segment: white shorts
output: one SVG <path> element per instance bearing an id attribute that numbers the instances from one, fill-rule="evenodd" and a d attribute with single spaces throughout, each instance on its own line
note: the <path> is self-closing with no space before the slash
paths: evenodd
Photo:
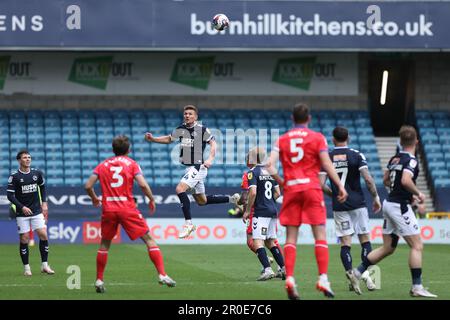
<path id="1" fill-rule="evenodd" d="M 255 239 L 265 240 L 272 239 L 276 239 L 277 237 L 276 233 L 277 225 L 277 218 L 261 217 L 253 217 L 252 220 L 252 238 Z"/>
<path id="2" fill-rule="evenodd" d="M 383 228 L 383 234 L 390 234 L 394 233 L 400 236 L 407 236 L 420 234 L 420 227 L 411 206 L 407 204 L 407 211 L 403 215 L 401 212 L 400 203 L 390 202 L 385 200 L 383 203 L 383 215 L 384 219 Z"/>
<path id="3" fill-rule="evenodd" d="M 367 208 L 358 208 L 358 209 L 347 211 L 333 211 L 334 218 L 335 222 L 336 236 L 341 237 L 351 235 L 355 233 L 359 235 L 369 233 L 369 219 L 368 212 Z"/>
<path id="4" fill-rule="evenodd" d="M 27 233 L 31 230 L 30 229 L 34 231 L 34 230 L 43 228 L 47 225 L 45 225 L 45 220 L 43 215 L 42 213 L 37 215 L 28 217 L 17 217 L 16 220 L 18 228 L 18 233 L 21 234 Z"/>
<path id="5" fill-rule="evenodd" d="M 205 192 L 205 186 L 204 182 L 207 176 L 207 173 L 208 169 L 203 165 L 201 165 L 199 170 L 196 169 L 195 166 L 188 166 L 185 171 L 185 173 L 180 182 L 182 182 L 186 184 L 191 188 L 188 190 L 194 194 L 204 194 Z"/>

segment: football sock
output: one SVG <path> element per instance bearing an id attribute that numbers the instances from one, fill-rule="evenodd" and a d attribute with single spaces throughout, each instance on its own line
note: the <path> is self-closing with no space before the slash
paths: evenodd
<path id="1" fill-rule="evenodd" d="M 227 203 L 231 202 L 229 201 L 230 197 L 228 196 L 223 196 L 213 195 L 209 195 L 205 198 L 207 198 L 207 201 L 205 205 L 214 204 Z"/>
<path id="2" fill-rule="evenodd" d="M 20 255 L 24 266 L 29 264 L 29 253 L 28 244 L 26 244 L 20 243 Z"/>
<path id="3" fill-rule="evenodd" d="M 361 261 L 363 261 L 367 260 L 368 253 L 369 254 L 372 250 L 371 243 L 372 242 L 368 241 L 361 244 Z"/>
<path id="4" fill-rule="evenodd" d="M 296 245 L 288 243 L 284 245 L 284 255 L 286 271 L 286 276 L 289 277 L 289 276 L 293 276 L 296 259 Z"/>
<path id="5" fill-rule="evenodd" d="M 248 239 L 247 241 L 247 245 L 250 250 L 256 254 L 256 250 L 253 245 L 253 239 Z"/>
<path id="6" fill-rule="evenodd" d="M 159 247 L 157 246 L 152 246 L 148 248 L 149 256 L 154 265 L 157 270 L 158 273 L 164 276 L 166 275 L 164 268 L 163 256 L 162 255 Z"/>
<path id="7" fill-rule="evenodd" d="M 322 274 L 327 274 L 328 269 L 329 255 L 328 246 L 326 240 L 316 240 L 315 245 L 315 254 L 318 267 L 319 275 Z"/>
<path id="8" fill-rule="evenodd" d="M 410 269 L 411 271 L 412 281 L 413 285 L 421 285 L 422 283 L 422 268 L 412 268 Z"/>
<path id="9" fill-rule="evenodd" d="M 351 247 L 349 246 L 341 246 L 340 256 L 341 258 L 342 263 L 345 269 L 345 271 L 348 271 L 352 269 L 352 264 Z"/>
<path id="10" fill-rule="evenodd" d="M 277 246 L 273 246 L 270 250 L 275 260 L 279 266 L 280 268 L 284 267 L 284 260 L 282 255 L 278 247 Z"/>
<path id="11" fill-rule="evenodd" d="M 96 263 L 97 267 L 97 279 L 102 280 L 103 282 L 104 271 L 107 263 L 108 255 L 108 251 L 106 250 L 98 250 L 97 255 Z"/>
<path id="12" fill-rule="evenodd" d="M 40 240 L 39 245 L 40 252 L 41 256 L 41 260 L 42 262 L 46 262 L 48 261 L 48 257 L 49 249 L 48 240 Z"/>
<path id="13" fill-rule="evenodd" d="M 183 213 L 185 218 L 185 220 L 191 220 L 191 219 L 190 200 L 186 192 L 181 192 L 183 193 L 179 193 L 178 195 Z"/>
<path id="14" fill-rule="evenodd" d="M 260 261 L 264 268 L 268 268 L 270 267 L 270 263 L 266 252 L 265 248 L 261 247 L 263 248 L 258 248 L 256 251 L 256 253 Z"/>

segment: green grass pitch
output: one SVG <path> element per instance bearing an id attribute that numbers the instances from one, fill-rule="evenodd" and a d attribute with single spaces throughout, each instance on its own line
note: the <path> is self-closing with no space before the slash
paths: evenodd
<path id="1" fill-rule="evenodd" d="M 199 300 L 221 299 L 228 300 L 251 299 L 266 300 L 287 299 L 282 280 L 276 279 L 264 282 L 256 282 L 260 269 L 258 259 L 244 245 L 161 245 L 167 272 L 178 283 L 174 289 L 157 284 L 156 272 L 143 244 L 121 245 L 112 244 L 105 273 L 106 294 L 99 294 L 94 291 L 96 245 L 51 245 L 49 262 L 57 275 L 51 276 L 40 274 L 40 261 L 39 250 L 37 246 L 30 248 L 30 262 L 33 273 L 32 277 L 27 278 L 22 275 L 23 270 L 18 251 L 18 245 L 0 245 L 1 258 L 0 271 L 0 299 L 85 299 L 89 300 L 98 299 Z M 339 246 L 330 244 L 330 257 L 329 276 L 337 299 L 409 299 L 410 275 L 407 262 L 409 249 L 402 244 L 394 254 L 380 263 L 381 273 L 381 289 L 374 292 L 365 291 L 361 297 L 349 291 L 339 256 Z M 450 299 L 450 245 L 426 245 L 424 253 L 423 274 L 424 285 L 442 299 Z M 327 299 L 314 289 L 317 273 L 313 245 L 298 245 L 297 253 L 296 277 L 302 299 Z M 66 285 L 67 280 L 71 275 L 66 272 L 68 265 L 78 265 L 81 271 L 81 289 L 69 290 Z M 354 245 L 352 251 L 355 266 L 359 261 L 360 246 Z"/>

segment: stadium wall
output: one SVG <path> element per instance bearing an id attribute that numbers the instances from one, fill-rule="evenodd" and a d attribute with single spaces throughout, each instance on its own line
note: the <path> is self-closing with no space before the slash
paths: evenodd
<path id="1" fill-rule="evenodd" d="M 99 95 L 33 95 L 19 92 L 8 95 L 0 93 L 0 109 L 7 109 L 17 108 L 24 109 L 62 109 L 66 108 L 79 109 L 106 108 L 110 109 L 133 108 L 170 108 L 179 107 L 188 103 L 195 104 L 200 107 L 217 108 L 243 108 L 250 109 L 289 108 L 300 100 L 305 100 L 316 109 L 339 109 L 366 110 L 368 105 L 368 61 L 372 59 L 411 59 L 415 62 L 416 84 L 416 109 L 448 110 L 450 97 L 450 54 L 446 53 L 407 53 L 395 55 L 390 54 L 358 53 L 358 94 L 354 96 L 310 96 L 294 95 L 272 96 L 267 95 L 245 96 L 235 96 L 209 95 L 205 94 L 196 96 L 187 95 L 123 95 L 116 96 L 97 94 Z"/>

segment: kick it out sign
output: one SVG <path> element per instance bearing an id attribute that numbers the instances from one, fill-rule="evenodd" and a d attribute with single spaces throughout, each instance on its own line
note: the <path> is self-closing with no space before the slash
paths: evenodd
<path id="1" fill-rule="evenodd" d="M 178 53 L 118 53 L 107 55 L 103 54 L 63 53 L 56 54 L 42 53 L 19 53 L 11 55 L 0 55 L 0 92 L 7 94 L 18 92 L 34 94 L 63 95 L 183 95 L 240 95 L 244 96 L 253 95 L 280 95 L 353 96 L 358 95 L 358 80 L 357 55 L 353 53 L 337 54 L 320 53 L 314 54 L 285 53 L 281 54 L 257 53 L 257 59 L 254 53 L 223 53 L 217 54 L 195 53 L 186 55 Z"/>

